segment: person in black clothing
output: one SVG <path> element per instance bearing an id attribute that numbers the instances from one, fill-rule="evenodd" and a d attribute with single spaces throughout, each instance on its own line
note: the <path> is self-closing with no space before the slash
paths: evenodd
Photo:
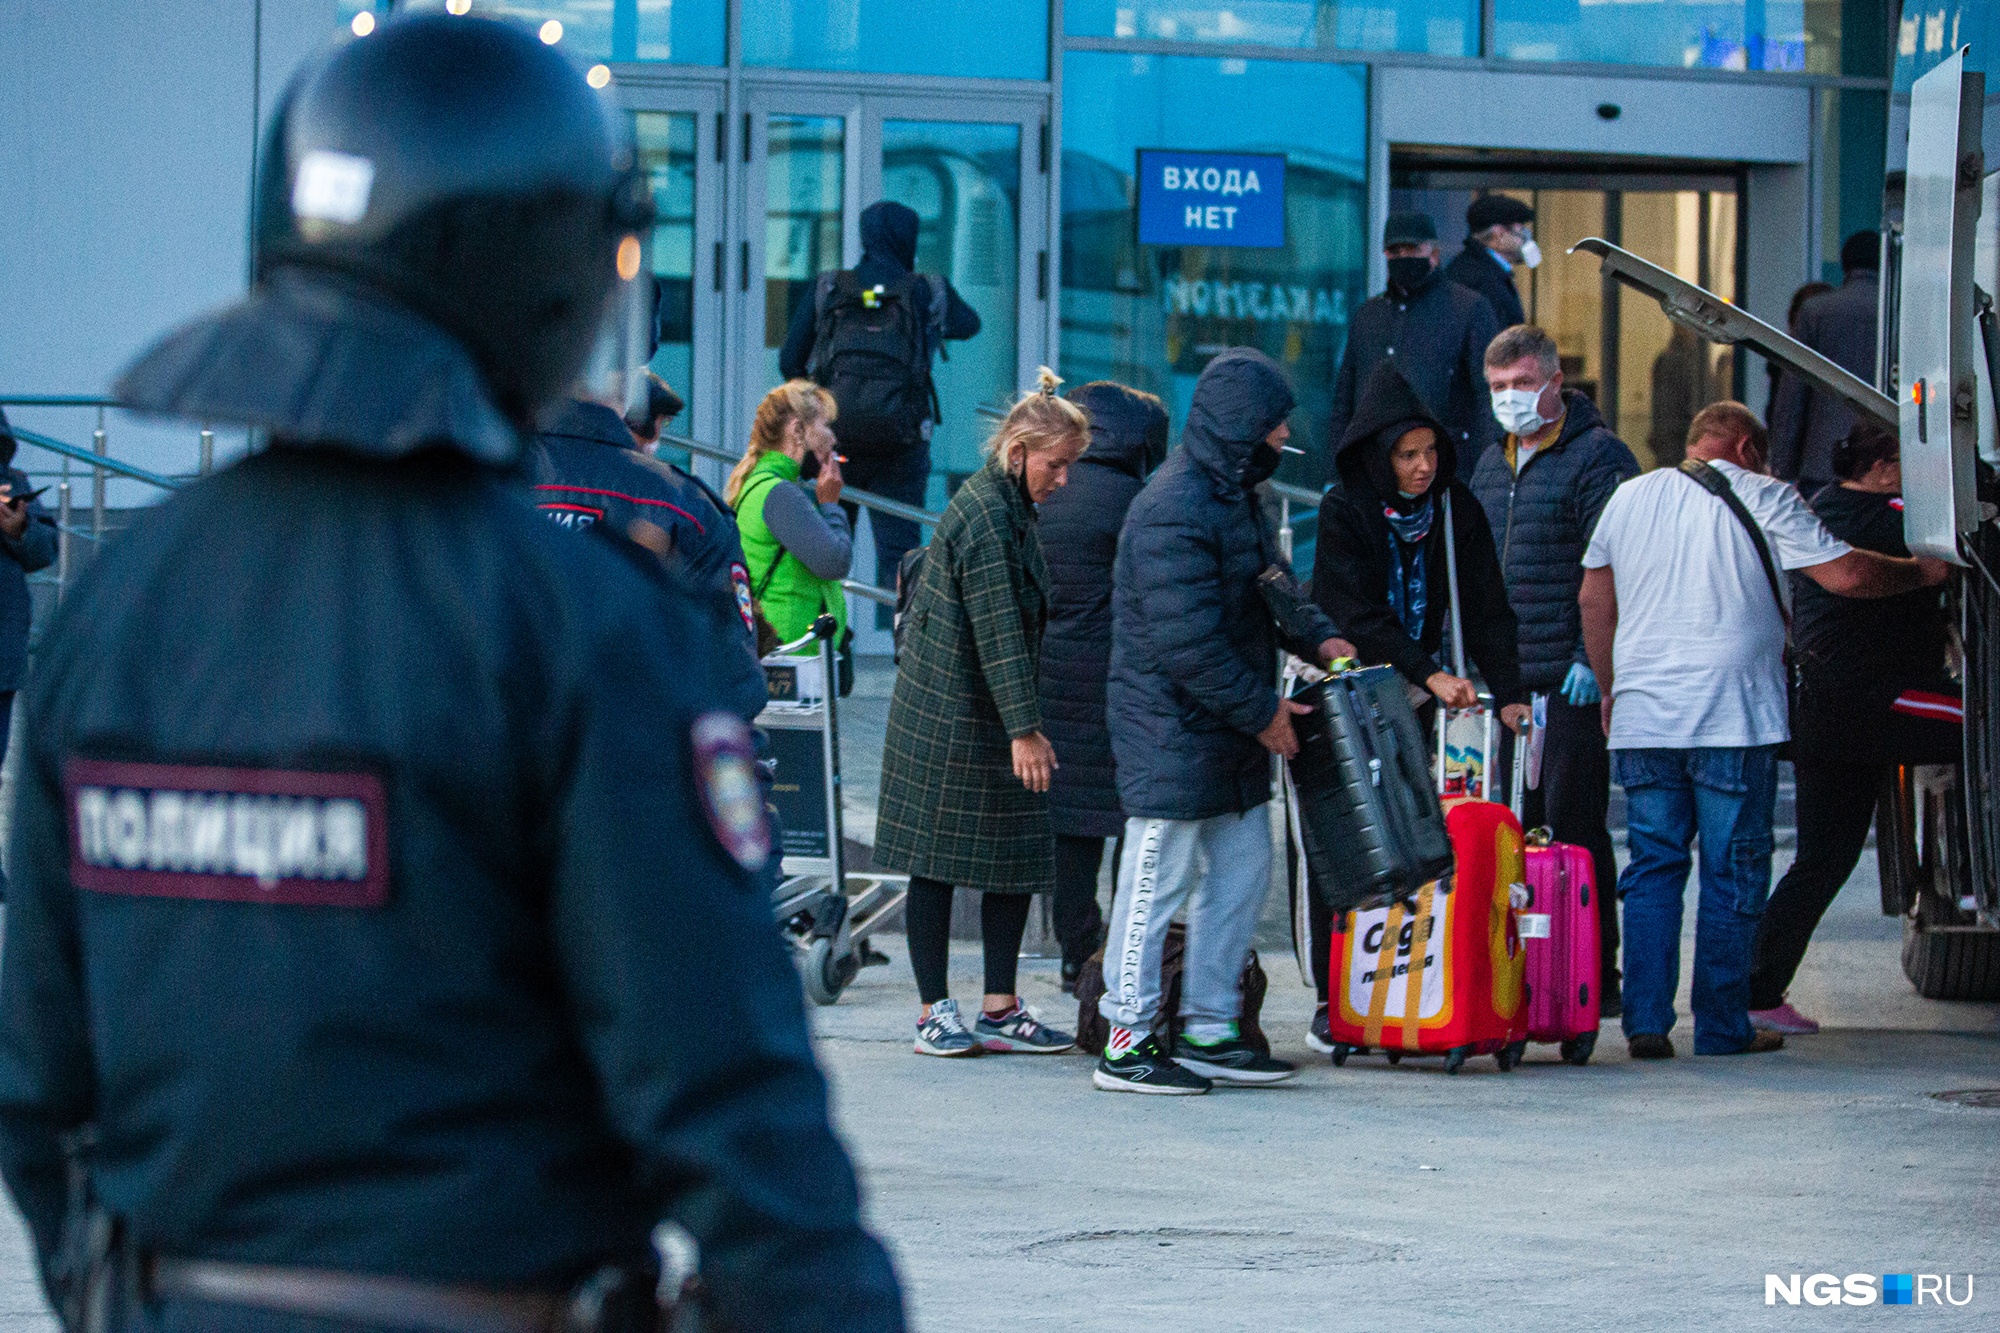
<path id="1" fill-rule="evenodd" d="M 1797 340 L 1872 384 L 1876 367 L 1880 235 L 1872 230 L 1848 236 L 1841 249 L 1842 285 L 1801 302 L 1791 331 Z M 1835 480 L 1830 457 L 1836 442 L 1845 437 L 1856 419 L 1852 408 L 1833 395 L 1808 385 L 1795 374 L 1782 373 L 1769 411 L 1770 469 L 1773 475 L 1797 482 L 1801 493 L 1811 497 Z"/>
<path id="2" fill-rule="evenodd" d="M 647 370 L 645 378 L 644 402 L 633 405 L 626 413 L 625 422 L 641 449 L 649 454 L 656 450 L 661 432 L 684 410 L 684 400 L 656 373 Z"/>
<path id="3" fill-rule="evenodd" d="M 1336 449 L 1346 440 L 1362 394 L 1379 364 L 1394 363 L 1431 416 L 1444 425 L 1457 455 L 1473 466 L 1498 434 L 1488 406 L 1482 370 L 1483 351 L 1501 328 L 1487 299 L 1439 274 L 1436 227 L 1426 214 L 1392 214 L 1384 230 L 1384 249 L 1388 259 L 1388 287 L 1356 310 L 1335 382 L 1330 425 Z"/>
<path id="4" fill-rule="evenodd" d="M 11 846 L 17 875 L 0 972 L 0 1170 L 32 1234 L 45 1288 L 70 1328 L 314 1333 L 486 1327 L 657 1333 L 655 1228 L 677 1220 L 699 1244 L 703 1327 L 902 1330 L 901 1298 L 886 1253 L 860 1226 L 856 1176 L 831 1127 L 795 972 L 751 874 L 769 851 L 745 723 L 717 706 L 718 662 L 686 586 L 639 547 L 563 535 L 523 501 L 514 475 L 534 416 L 577 377 L 653 210 L 611 110 L 564 56 L 509 22 L 436 14 L 397 18 L 305 65 L 280 102 L 260 163 L 255 285 L 244 300 L 167 336 L 122 376 L 117 393 L 135 411 L 263 429 L 269 446 L 147 511 L 78 579 L 52 624 L 31 688 Z M 82 1223 L 115 1237 L 102 1264 L 62 1245 Z"/>
<path id="5" fill-rule="evenodd" d="M 1386 663 L 1448 708 L 1473 707 L 1478 701 L 1476 685 L 1439 665 L 1453 592 L 1447 576 L 1446 513 L 1455 539 L 1461 629 L 1467 652 L 1510 729 L 1517 730 L 1529 714 L 1518 660 L 1517 629 L 1486 515 L 1471 489 L 1457 477 L 1457 455 L 1449 432 L 1436 421 L 1393 364 L 1376 368 L 1335 458 L 1339 481 L 1321 503 L 1311 590 L 1313 599 L 1367 663 Z M 1317 893 L 1311 897 L 1315 977 L 1320 1006 L 1310 1033 L 1315 1049 L 1332 1050 L 1325 1023 L 1330 918 Z"/>
<path id="6" fill-rule="evenodd" d="M 884 199 L 863 210 L 860 219 L 862 258 L 851 272 L 863 284 L 891 284 L 914 273 L 920 218 L 909 206 Z M 929 423 L 925 422 L 921 444 L 875 451 L 848 445 L 842 464 L 845 483 L 918 508 L 924 504 L 930 474 Z M 944 340 L 968 340 L 980 332 L 981 318 L 942 276 L 921 275 L 923 290 L 915 302 L 919 310 L 934 311 L 939 303 L 934 283 L 943 285 L 942 314 L 930 327 L 933 354 Z M 920 542 L 918 524 L 877 512 L 870 515 L 876 555 L 876 585 L 891 588 L 903 555 Z M 779 371 L 785 379 L 810 378 L 818 323 L 818 301 L 810 297 L 796 306 L 779 357 Z M 843 503 L 851 527 L 857 519 L 857 505 Z"/>
<path id="7" fill-rule="evenodd" d="M 5 763 L 15 697 L 26 677 L 32 601 L 26 575 L 49 567 L 57 559 L 58 537 L 54 519 L 41 507 L 27 474 L 12 465 L 18 444 L 9 427 L 4 411 L 0 411 L 0 512 L 0 574 L 0 763 Z M 0 899 L 5 897 L 5 877 L 0 873 Z"/>
<path id="8" fill-rule="evenodd" d="M 1749 1004 L 1753 1025 L 1784 1033 L 1815 1033 L 1819 1026 L 1787 1003 L 1784 995 L 1806 952 L 1812 933 L 1859 861 L 1885 776 L 1896 765 L 1961 763 L 1964 725 L 1959 687 L 1946 676 L 1948 616 L 1938 588 L 1926 588 L 1872 601 L 1842 597 L 1795 573 L 1792 578 L 1793 632 L 1798 684 L 1791 720 L 1798 837 L 1796 859 L 1769 899 L 1758 930 Z M 1897 436 L 1864 418 L 1832 452 L 1829 463 L 1841 480 L 1812 496 L 1811 507 L 1831 534 L 1857 548 L 1905 558 Z"/>
<path id="9" fill-rule="evenodd" d="M 1473 201 L 1467 211 L 1468 236 L 1462 251 L 1443 269 L 1445 277 L 1484 296 L 1493 309 L 1500 330 L 1526 323 L 1525 311 L 1513 275 L 1516 267 L 1532 269 L 1540 264 L 1540 251 L 1532 236 L 1534 210 L 1520 201 L 1504 194 L 1486 194 Z"/>
<path id="10" fill-rule="evenodd" d="M 1126 815 L 1119 800 L 1106 713 L 1106 689 L 1112 645 L 1112 571 L 1120 530 L 1147 474 L 1165 458 L 1170 419 L 1157 396 L 1099 380 L 1065 395 L 1090 416 L 1090 440 L 1085 452 L 1070 469 L 1068 485 L 1039 504 L 1039 528 L 1050 577 L 1048 621 L 1041 652 L 1039 684 L 1045 733 L 1062 761 L 1053 776 L 1048 802 L 1056 838 L 1056 884 L 1052 902 L 1064 990 L 1072 990 L 1086 958 L 1103 942 L 1104 921 L 1096 892 L 1106 839 L 1122 835 Z"/>

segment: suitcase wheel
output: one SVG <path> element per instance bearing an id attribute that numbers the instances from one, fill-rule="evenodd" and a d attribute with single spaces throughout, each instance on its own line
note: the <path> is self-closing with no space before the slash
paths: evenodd
<path id="1" fill-rule="evenodd" d="M 1510 1043 L 1495 1054 L 1496 1062 L 1502 1072 L 1510 1072 L 1522 1063 L 1527 1045 L 1526 1040 Z"/>
<path id="2" fill-rule="evenodd" d="M 1469 1045 L 1462 1045 L 1453 1048 L 1446 1053 L 1444 1069 L 1446 1074 L 1455 1075 L 1459 1073 L 1472 1049 Z"/>
<path id="3" fill-rule="evenodd" d="M 1399 1049 L 1391 1049 L 1386 1052 L 1387 1058 L 1391 1065 L 1399 1065 L 1403 1056 L 1403 1052 Z"/>
<path id="4" fill-rule="evenodd" d="M 1593 1031 L 1562 1042 L 1559 1049 L 1562 1059 L 1567 1063 L 1578 1066 L 1586 1065 L 1590 1059 L 1597 1041 L 1597 1033 Z"/>
<path id="5" fill-rule="evenodd" d="M 1333 1044 L 1331 1055 L 1332 1063 L 1337 1067 L 1343 1067 L 1354 1048 L 1347 1044 L 1338 1042 Z"/>

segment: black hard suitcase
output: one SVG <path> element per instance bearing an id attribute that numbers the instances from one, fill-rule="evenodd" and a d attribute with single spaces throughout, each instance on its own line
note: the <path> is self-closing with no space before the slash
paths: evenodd
<path id="1" fill-rule="evenodd" d="M 1337 914 L 1410 893 L 1445 876 L 1454 867 L 1453 853 L 1433 779 L 1431 756 L 1400 675 L 1390 667 L 1372 667 L 1334 675 L 1317 684 L 1302 686 L 1291 696 L 1313 709 L 1293 719 L 1300 749 L 1289 765 L 1298 806 L 1300 831 L 1315 893 Z"/>

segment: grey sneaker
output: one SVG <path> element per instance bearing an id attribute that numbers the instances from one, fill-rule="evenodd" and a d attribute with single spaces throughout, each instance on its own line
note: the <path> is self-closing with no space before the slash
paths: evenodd
<path id="1" fill-rule="evenodd" d="M 916 1053 L 944 1057 L 975 1056 L 983 1049 L 963 1024 L 955 1001 L 948 998 L 932 1004 L 930 1015 L 918 1022 L 914 1048 Z"/>
<path id="2" fill-rule="evenodd" d="M 1075 1045 L 1074 1035 L 1043 1025 L 1029 1008 L 1018 1003 L 1011 1013 L 997 1020 L 981 1013 L 972 1030 L 985 1051 L 997 1053 L 1057 1054 L 1072 1050 Z"/>

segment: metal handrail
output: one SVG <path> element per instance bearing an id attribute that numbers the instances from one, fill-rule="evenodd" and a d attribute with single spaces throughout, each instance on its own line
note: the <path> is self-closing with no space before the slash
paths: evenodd
<path id="1" fill-rule="evenodd" d="M 842 500 L 894 517 L 898 517 L 926 526 L 936 527 L 941 520 L 942 514 L 928 511 L 855 487 L 843 486 Z M 720 448 L 684 437 L 664 433 L 659 436 L 660 445 L 684 449 L 692 454 L 731 464 L 741 461 L 742 453 L 731 453 Z"/>
<path id="2" fill-rule="evenodd" d="M 156 473 L 129 463 L 19 427 L 9 426 L 9 433 L 19 441 L 118 475 L 171 491 L 179 489 L 185 484 L 176 478 Z"/>
<path id="3" fill-rule="evenodd" d="M 843 583 L 843 588 L 850 594 L 883 606 L 894 608 L 896 604 L 896 595 L 892 591 L 846 579 Z"/>

